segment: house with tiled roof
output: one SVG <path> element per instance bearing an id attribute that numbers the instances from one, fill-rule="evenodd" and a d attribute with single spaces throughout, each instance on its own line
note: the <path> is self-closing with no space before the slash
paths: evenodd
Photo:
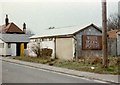
<path id="1" fill-rule="evenodd" d="M 17 25 L 12 22 L 9 23 L 8 15 L 6 15 L 5 24 L 0 26 L 0 33 L 4 33 L 15 34 L 13 33 L 20 34 L 25 34 L 25 29 L 24 31 L 20 29 Z M 25 26 L 25 23 L 24 24 Z"/>
<path id="2" fill-rule="evenodd" d="M 0 28 L 0 55 L 3 56 L 20 56 L 24 55 L 24 51 L 27 47 L 27 43 L 29 42 L 29 35 L 26 34 L 26 25 L 24 22 L 23 26 L 23 30 L 16 25 L 15 23 L 11 22 L 9 22 L 8 15 L 6 15 L 5 22 L 5 24 L 1 25 Z"/>
<path id="3" fill-rule="evenodd" d="M 118 44 L 117 40 L 118 41 L 117 35 L 118 37 L 118 32 L 119 34 L 120 30 L 116 29 L 112 30 L 111 30 L 107 32 L 108 38 L 108 54 L 114 56 L 118 55 L 118 53 L 119 49 L 118 51 L 119 45 L 118 45 L 120 42 Z"/>
<path id="4" fill-rule="evenodd" d="M 120 30 L 114 29 L 116 30 L 111 30 L 107 32 L 108 37 L 111 38 L 117 38 L 117 34 Z"/>

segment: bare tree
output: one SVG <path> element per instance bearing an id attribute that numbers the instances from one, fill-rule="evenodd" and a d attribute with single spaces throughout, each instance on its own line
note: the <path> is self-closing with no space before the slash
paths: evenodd
<path id="1" fill-rule="evenodd" d="M 115 29 L 120 30 L 120 14 L 119 16 L 116 12 L 115 14 L 111 14 L 108 19 L 107 21 L 109 22 L 107 22 L 108 26 L 108 31 L 112 29 L 114 30 Z"/>
<path id="2" fill-rule="evenodd" d="M 26 30 L 26 34 L 31 35 L 35 34 L 34 33 L 32 30 L 28 29 Z"/>
<path id="3" fill-rule="evenodd" d="M 37 44 L 33 44 L 32 49 L 32 51 L 38 56 L 36 57 L 40 57 L 40 52 L 41 54 L 40 50 L 41 52 L 40 48 L 40 44 L 38 42 Z"/>

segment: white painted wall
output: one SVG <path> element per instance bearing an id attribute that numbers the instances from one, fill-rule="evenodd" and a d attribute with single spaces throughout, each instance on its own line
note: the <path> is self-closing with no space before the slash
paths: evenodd
<path id="1" fill-rule="evenodd" d="M 53 50 L 52 55 L 52 57 L 55 57 L 55 53 L 54 46 L 54 40 L 50 41 L 42 41 L 40 44 L 41 48 L 48 48 Z"/>
<path id="2" fill-rule="evenodd" d="M 0 48 L 0 55 L 6 56 L 7 55 L 11 55 L 11 51 L 12 53 L 11 48 L 8 48 L 8 43 L 6 43 L 0 39 L 0 43 L 4 43 L 4 48 Z"/>
<path id="3" fill-rule="evenodd" d="M 11 43 L 11 56 L 16 56 L 16 43 Z"/>
<path id="4" fill-rule="evenodd" d="M 8 43 L 5 43 L 4 46 L 5 47 L 4 50 L 6 50 L 5 53 L 5 55 L 11 55 L 11 48 L 8 48 Z"/>
<path id="5" fill-rule="evenodd" d="M 117 35 L 117 55 L 120 55 L 120 31 Z"/>
<path id="6" fill-rule="evenodd" d="M 7 55 L 11 55 L 11 50 L 12 49 L 8 48 L 8 44 L 6 43 L 4 43 L 4 48 L 1 48 L 0 51 L 0 55 L 6 56 Z"/>
<path id="7" fill-rule="evenodd" d="M 52 57 L 55 57 L 54 42 L 54 38 L 52 41 L 46 40 L 47 41 L 42 41 L 40 42 L 40 46 L 41 50 L 43 48 L 48 48 L 53 50 L 52 55 Z M 31 50 L 33 49 L 31 49 L 34 44 L 37 44 L 37 42 L 36 42 L 31 39 L 29 43 L 28 42 L 28 47 L 27 48 L 29 56 L 38 56 Z"/>
<path id="8" fill-rule="evenodd" d="M 36 57 L 37 56 L 32 50 L 32 48 L 33 44 L 37 44 L 34 42 L 30 41 L 27 45 L 28 56 L 31 56 Z"/>
<path id="9" fill-rule="evenodd" d="M 4 48 L 0 48 L 0 55 L 3 55 L 4 53 Z M 0 38 L 0 43 L 5 43 L 1 40 Z"/>

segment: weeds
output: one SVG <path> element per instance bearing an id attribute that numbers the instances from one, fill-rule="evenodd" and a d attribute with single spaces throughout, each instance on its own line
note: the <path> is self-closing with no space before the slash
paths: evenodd
<path id="1" fill-rule="evenodd" d="M 120 69 L 119 65 L 120 67 L 120 58 L 118 57 L 108 57 L 108 66 L 107 68 L 103 68 L 102 63 L 102 57 L 86 57 L 83 59 L 79 59 L 78 61 L 72 60 L 74 61 L 70 60 L 72 61 L 63 60 L 55 59 L 51 59 L 48 57 L 49 58 L 45 57 L 38 57 L 40 58 L 34 57 L 14 57 L 14 59 L 22 60 L 30 62 L 40 63 L 45 64 L 52 66 L 54 66 L 66 68 L 76 70 L 82 71 L 93 72 L 103 74 L 120 74 L 119 67 Z"/>

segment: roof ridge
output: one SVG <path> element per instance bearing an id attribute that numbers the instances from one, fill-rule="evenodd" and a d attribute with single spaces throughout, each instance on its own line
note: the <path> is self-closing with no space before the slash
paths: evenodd
<path id="1" fill-rule="evenodd" d="M 18 28 L 20 29 L 18 30 L 24 31 L 14 23 L 12 21 L 12 25 L 13 24 Z"/>
<path id="2" fill-rule="evenodd" d="M 14 23 L 12 22 L 8 25 L 10 25 L 8 30 L 6 31 L 9 31 L 11 27 L 12 26 L 14 26 L 18 28 L 16 29 L 20 31 L 23 32 L 21 28 L 20 28 Z"/>
<path id="3" fill-rule="evenodd" d="M 51 36 L 49 37 L 54 36 L 68 35 L 73 35 L 83 30 L 88 28 L 88 27 L 92 26 L 99 31 L 102 32 L 97 26 L 92 23 L 93 24 L 89 23 L 91 24 L 83 25 L 76 25 L 72 26 L 72 27 L 71 30 L 67 29 L 64 27 L 64 29 L 60 29 L 56 30 L 58 29 L 55 29 L 51 30 L 53 29 L 49 30 L 44 30 L 47 32 L 42 32 L 41 34 L 35 35 L 29 38 L 41 37 L 45 37 L 48 36 L 46 37 Z M 71 26 L 67 26 L 70 27 L 71 27 Z M 73 27 L 76 26 L 78 27 Z M 74 30 L 74 28 L 75 28 L 75 29 Z"/>
<path id="4" fill-rule="evenodd" d="M 54 29 L 61 29 L 65 28 L 78 26 L 82 27 L 86 26 L 84 27 L 88 26 L 93 25 L 97 27 L 97 26 L 92 23 L 90 23 L 86 25 L 82 24 L 83 25 L 76 25 L 66 26 L 56 27 L 58 28 L 55 27 Z M 52 30 L 51 28 L 50 30 Z"/>
<path id="5" fill-rule="evenodd" d="M 79 25 L 70 25 L 72 26 L 67 26 L 55 27 L 54 29 L 61 29 L 70 27 L 81 26 Z M 45 30 L 49 30 L 48 28 Z M 50 29 L 50 31 L 51 30 L 53 29 Z"/>
<path id="6" fill-rule="evenodd" d="M 78 26 L 80 25 L 72 25 L 70 26 L 65 26 L 54 28 L 56 29 L 60 29 L 68 27 L 73 27 Z"/>
<path id="7" fill-rule="evenodd" d="M 5 28 L 9 25 L 9 26 L 6 31 L 6 32 L 10 29 L 11 23 L 9 23 Z"/>

